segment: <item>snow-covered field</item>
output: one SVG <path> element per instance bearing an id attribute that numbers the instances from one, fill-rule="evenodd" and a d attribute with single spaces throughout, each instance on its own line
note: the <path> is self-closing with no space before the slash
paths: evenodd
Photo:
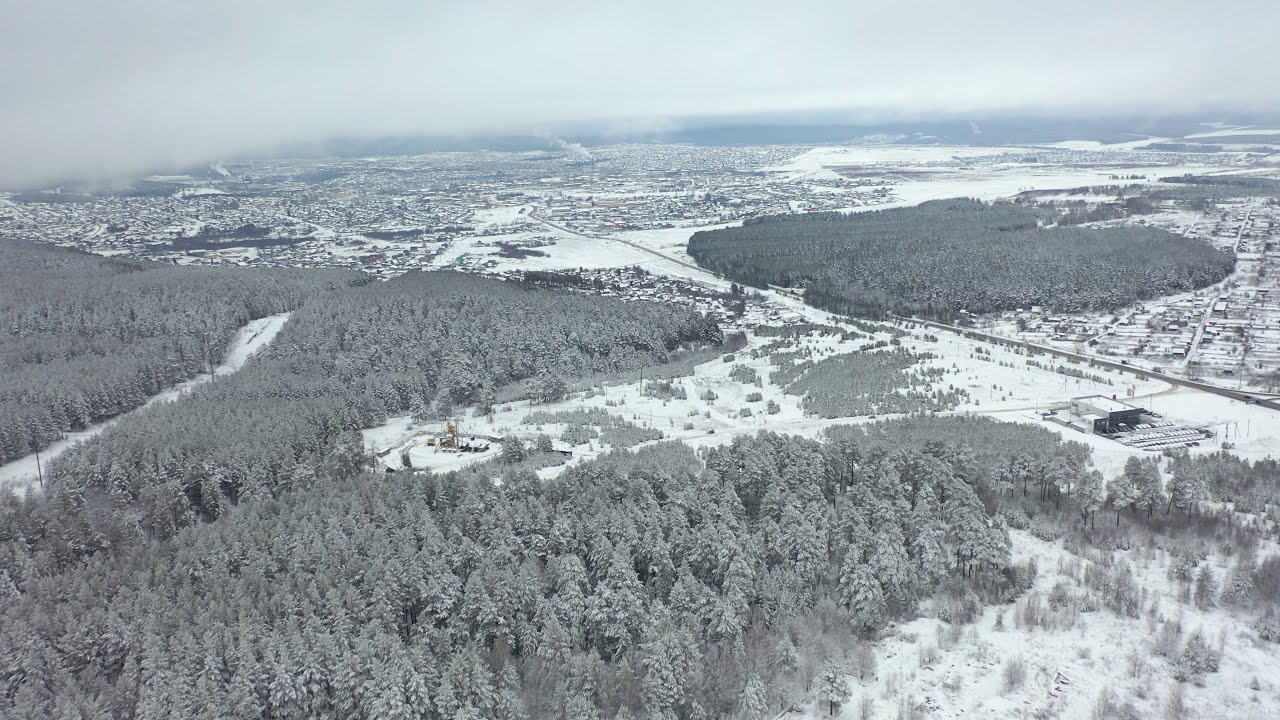
<path id="1" fill-rule="evenodd" d="M 1189 135 L 1188 138 L 1201 138 L 1266 135 L 1273 135 L 1280 136 L 1280 129 L 1276 129 L 1249 127 L 1239 127 Z"/>
<path id="2" fill-rule="evenodd" d="M 767 380 L 774 367 L 767 354 L 752 358 L 752 350 L 760 350 L 775 338 L 749 335 L 747 348 L 736 353 L 732 363 L 718 358 L 694 367 L 693 374 L 672 381 L 687 397 L 666 400 L 642 394 L 640 381 L 600 387 L 593 397 L 575 396 L 559 402 L 533 404 L 527 401 L 499 404 L 491 415 L 475 416 L 468 412 L 462 420 L 462 435 L 517 437 L 527 441 L 542 432 L 556 438 L 564 427 L 527 425 L 521 421 L 531 412 L 602 409 L 624 420 L 696 446 L 728 442 L 735 436 L 763 430 L 814 437 L 833 425 L 874 421 L 870 417 L 822 418 L 805 414 L 798 396 L 787 394 Z M 1003 420 L 1038 424 L 1094 448 L 1096 465 L 1107 475 L 1117 474 L 1128 457 L 1148 453 L 1042 420 L 1040 411 L 1065 405 L 1073 397 L 1096 394 L 1126 396 L 1132 387 L 1133 401 L 1160 410 L 1166 417 L 1190 424 L 1222 422 L 1214 416 L 1201 421 L 1196 404 L 1209 398 L 1223 401 L 1220 410 L 1226 418 L 1241 412 L 1259 423 L 1256 429 L 1247 421 L 1241 423 L 1241 432 L 1250 432 L 1257 442 L 1240 446 L 1260 457 L 1267 454 L 1267 434 L 1273 426 L 1280 438 L 1280 417 L 1272 412 L 1187 389 L 1182 396 L 1161 380 L 1139 380 L 1130 375 L 1099 369 L 1089 370 L 1103 381 L 1070 377 L 1026 364 L 1027 357 L 1008 348 L 941 333 L 936 342 L 926 339 L 921 328 L 901 339 L 903 349 L 939 356 L 918 365 L 947 371 L 939 386 L 964 389 L 970 398 L 948 414 L 984 414 Z M 409 447 L 414 468 L 447 471 L 493 456 L 489 454 L 453 454 L 438 452 L 424 444 L 427 436 L 444 432 L 441 422 L 414 423 L 409 417 L 398 417 L 363 433 L 370 450 L 386 454 L 386 462 L 398 468 L 400 450 Z M 814 360 L 854 351 L 869 339 L 842 342 L 838 337 L 814 334 L 800 339 L 790 350 L 808 350 Z M 596 457 L 611 448 L 594 442 L 573 447 L 574 462 Z M 749 368 L 762 378 L 759 385 L 740 383 L 729 376 L 735 366 Z M 798 309 L 817 322 L 840 326 L 839 322 L 825 313 L 802 306 Z M 779 412 L 770 415 L 765 409 L 770 400 L 778 404 Z M 873 339 L 889 340 L 888 333 L 877 333 Z M 1210 452 L 1218 448 L 1205 446 L 1195 452 Z M 747 401 L 752 393 L 760 393 L 760 400 Z M 702 399 L 714 393 L 713 402 Z"/>
<path id="3" fill-rule="evenodd" d="M 267 345 L 283 327 L 291 314 L 286 312 L 261 318 L 248 323 L 237 332 L 222 363 L 215 368 L 214 375 L 202 374 L 159 393 L 148 399 L 143 408 L 177 399 L 192 389 L 217 377 L 236 372 L 256 352 Z M 91 426 L 83 431 L 65 434 L 64 438 L 53 443 L 38 454 L 32 454 L 0 466 L 0 489 L 9 490 L 21 494 L 37 483 L 43 466 L 70 448 L 102 432 L 124 416 L 119 416 Z"/>
<path id="4" fill-rule="evenodd" d="M 895 627 L 876 646 L 876 670 L 866 678 L 848 677 L 853 696 L 838 717 L 855 719 L 864 697 L 872 703 L 875 718 L 895 718 L 903 704 L 924 704 L 930 718 L 1060 718 L 1064 720 L 1090 720 L 1102 694 L 1113 691 L 1120 705 L 1130 701 L 1143 718 L 1171 718 L 1170 697 L 1180 692 L 1190 717 L 1247 720 L 1273 718 L 1280 696 L 1280 645 L 1253 643 L 1254 633 L 1241 616 L 1219 608 L 1199 608 L 1180 596 L 1179 581 L 1169 579 L 1170 555 L 1162 549 L 1115 552 L 1115 562 L 1129 562 L 1145 598 L 1142 618 L 1122 617 L 1105 608 L 1090 612 L 1046 609 L 1056 584 L 1077 598 L 1089 592 L 1081 578 L 1089 561 L 1064 549 L 1061 542 L 1046 542 L 1017 529 L 1011 532 L 1014 563 L 1035 559 L 1039 573 L 1033 589 L 1049 622 L 1030 628 L 1018 618 L 1031 594 L 1012 605 L 987 607 L 972 625 L 954 627 L 933 617 L 923 617 Z M 1173 679 L 1173 659 L 1154 652 L 1158 632 L 1179 623 L 1183 637 L 1200 630 L 1212 646 L 1223 642 L 1221 670 L 1206 677 L 1204 688 Z M 1004 678 L 1005 666 L 1020 659 L 1025 664 L 1025 679 L 1018 687 L 1008 688 Z M 828 718 L 826 703 L 814 702 L 792 717 Z M 1220 579 L 1232 564 L 1231 559 L 1217 554 L 1208 559 Z"/>

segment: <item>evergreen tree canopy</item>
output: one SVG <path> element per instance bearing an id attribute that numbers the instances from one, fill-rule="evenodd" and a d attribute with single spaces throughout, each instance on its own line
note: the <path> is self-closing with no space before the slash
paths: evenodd
<path id="1" fill-rule="evenodd" d="M 747 221 L 742 226 L 697 232 L 689 241 L 688 252 L 700 265 L 757 288 L 772 285 L 803 288 L 807 302 L 831 311 L 873 315 L 889 312 L 947 318 L 962 310 L 980 313 L 1038 305 L 1064 312 L 1118 308 L 1141 300 L 1203 287 L 1220 281 L 1234 269 L 1234 257 L 1198 240 L 1144 227 L 1087 228 L 1073 227 L 1042 228 L 1036 211 L 1010 203 L 990 205 L 974 200 L 939 200 L 913 207 L 854 213 L 816 213 L 770 216 Z"/>

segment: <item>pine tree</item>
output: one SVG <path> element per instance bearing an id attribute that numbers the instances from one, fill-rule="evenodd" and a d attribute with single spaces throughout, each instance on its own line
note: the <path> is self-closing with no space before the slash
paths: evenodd
<path id="1" fill-rule="evenodd" d="M 1253 577 L 1256 571 L 1253 566 L 1240 562 L 1232 568 L 1223 587 L 1220 599 L 1224 605 L 1235 607 L 1244 607 L 1249 605 L 1254 595 L 1254 586 Z"/>
<path id="2" fill-rule="evenodd" d="M 1148 517 L 1152 516 L 1156 507 L 1165 502 L 1163 479 L 1157 462 L 1153 459 L 1152 461 L 1142 462 L 1137 484 L 1138 490 L 1137 506 L 1146 508 Z"/>
<path id="3" fill-rule="evenodd" d="M 1194 503 L 1209 498 L 1206 479 L 1200 468 L 1188 461 L 1175 464 L 1168 487 L 1168 504 L 1166 510 L 1167 515 L 1175 507 L 1189 512 Z"/>
<path id="4" fill-rule="evenodd" d="M 773 659 L 773 665 L 778 675 L 794 672 L 800 668 L 800 659 L 799 652 L 790 634 L 784 632 L 774 648 Z"/>
<path id="5" fill-rule="evenodd" d="M 456 654 L 446 670 L 442 682 L 450 688 L 453 712 L 469 708 L 483 717 L 489 716 L 498 699 L 498 692 L 491 672 L 480 656 L 474 645 L 468 645 L 463 651 Z"/>
<path id="6" fill-rule="evenodd" d="M 1108 499 L 1109 503 L 1116 513 L 1116 526 L 1120 525 L 1120 511 L 1124 509 L 1134 509 L 1141 503 L 1141 488 L 1142 460 L 1135 456 L 1131 456 L 1126 462 L 1124 472 L 1108 484 Z"/>
<path id="7" fill-rule="evenodd" d="M 752 674 L 745 683 L 739 698 L 734 714 L 734 720 L 760 720 L 765 717 L 768 712 L 768 705 L 767 688 L 758 675 Z"/>
<path id="8" fill-rule="evenodd" d="M 1205 562 L 1201 566 L 1197 573 L 1194 585 L 1194 599 L 1197 607 L 1206 608 L 1216 605 L 1216 596 L 1218 588 L 1218 581 L 1209 563 Z"/>
<path id="9" fill-rule="evenodd" d="M 946 532 L 940 513 L 935 510 L 936 505 L 932 490 L 926 488 L 921 493 L 911 514 L 910 527 L 913 534 L 911 541 L 911 554 L 917 566 L 922 586 L 926 587 L 931 586 L 945 575 L 947 566 L 947 552 L 944 544 Z"/>
<path id="10" fill-rule="evenodd" d="M 1280 614 L 1274 605 L 1270 605 L 1255 621 L 1253 627 L 1258 634 L 1259 638 L 1265 641 L 1280 642 Z"/>
<path id="11" fill-rule="evenodd" d="M 851 613 L 851 624 L 857 632 L 867 632 L 877 629 L 882 625 L 886 610 L 882 589 L 871 567 L 862 561 L 863 551 L 859 548 L 851 547 L 846 554 L 840 570 L 840 595 L 842 603 Z"/>
<path id="12" fill-rule="evenodd" d="M 872 571 L 882 588 L 886 605 L 899 613 L 913 604 L 916 577 L 906 550 L 905 543 L 896 520 L 889 519 L 882 522 L 872 542 L 872 546 L 877 550 L 871 557 Z"/>
<path id="13" fill-rule="evenodd" d="M 494 720 L 527 720 L 528 715 L 521 692 L 522 688 L 521 682 L 513 664 L 508 664 L 502 671 L 499 677 L 499 690 L 496 697 L 493 716 Z"/>
<path id="14" fill-rule="evenodd" d="M 847 672 L 845 668 L 835 663 L 828 663 L 822 669 L 816 679 L 819 694 L 827 700 L 830 716 L 835 716 L 837 708 L 851 698 L 852 693 L 847 680 Z"/>
<path id="15" fill-rule="evenodd" d="M 1180 681 L 1201 684 L 1206 673 L 1210 672 L 1213 665 L 1212 652 L 1199 630 L 1189 636 L 1175 666 L 1175 678 Z"/>
<path id="16" fill-rule="evenodd" d="M 693 638 L 687 630 L 673 622 L 664 607 L 658 607 L 640 646 L 640 661 L 644 671 L 641 687 L 645 707 L 651 717 L 674 717 L 675 709 L 682 699 L 698 658 L 697 648 Z"/>
<path id="17" fill-rule="evenodd" d="M 1105 482 L 1101 473 L 1095 470 L 1083 474 L 1080 484 L 1076 491 L 1073 499 L 1083 522 L 1092 525 L 1092 521 L 1097 510 L 1101 508 L 1105 498 Z"/>
<path id="18" fill-rule="evenodd" d="M 629 553 L 620 548 L 615 550 L 609 564 L 606 577 L 598 583 L 592 596 L 588 601 L 586 618 L 593 631 L 593 644 L 607 656 L 617 657 L 634 645 L 638 629 L 644 618 L 643 588 L 635 572 Z"/>

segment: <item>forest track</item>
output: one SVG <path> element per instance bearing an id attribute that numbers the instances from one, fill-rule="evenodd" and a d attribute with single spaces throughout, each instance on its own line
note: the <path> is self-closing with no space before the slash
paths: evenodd
<path id="1" fill-rule="evenodd" d="M 292 313 L 286 312 L 254 320 L 239 329 L 234 337 L 222 363 L 214 369 L 213 374 L 202 374 L 153 395 L 138 407 L 90 426 L 82 431 L 66 433 L 63 438 L 51 444 L 38 453 L 32 453 L 0 466 L 0 491 L 10 490 L 22 494 L 37 484 L 45 466 L 52 460 L 67 450 L 105 430 L 122 418 L 156 404 L 176 400 L 197 386 L 239 370 L 253 353 L 270 343 L 286 323 Z"/>

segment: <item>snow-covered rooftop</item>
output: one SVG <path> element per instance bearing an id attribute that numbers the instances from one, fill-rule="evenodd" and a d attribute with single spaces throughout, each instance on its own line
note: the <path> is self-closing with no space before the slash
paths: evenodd
<path id="1" fill-rule="evenodd" d="M 1089 396 L 1072 399 L 1074 402 L 1086 405 L 1094 409 L 1109 413 L 1121 412 L 1135 410 L 1136 408 L 1127 404 L 1114 399 L 1099 395 L 1097 396 Z"/>

